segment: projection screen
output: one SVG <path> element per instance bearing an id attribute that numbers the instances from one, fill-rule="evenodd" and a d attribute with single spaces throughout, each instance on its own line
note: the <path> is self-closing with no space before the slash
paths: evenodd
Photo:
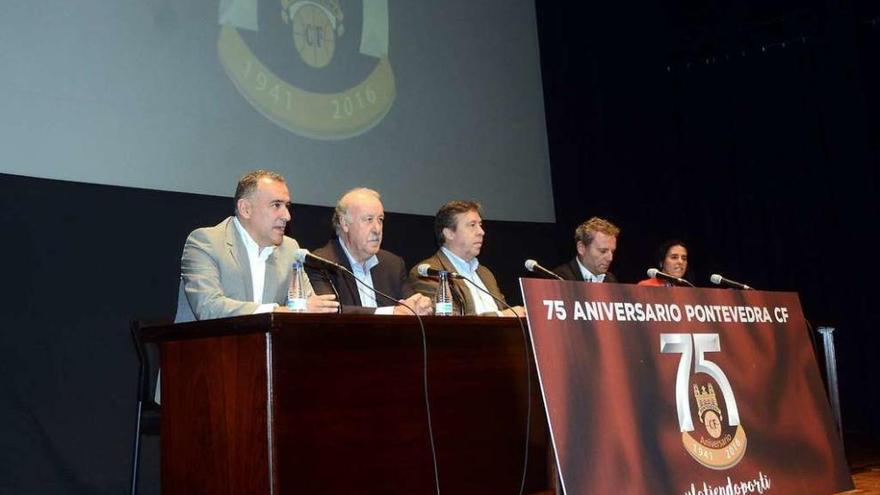
<path id="1" fill-rule="evenodd" d="M 484 203 L 489 219 L 552 222 L 554 218 L 534 5 L 532 0 L 328 0 L 112 1 L 86 0 L 75 2 L 9 2 L 0 17 L 0 63 L 4 69 L 0 84 L 1 173 L 230 197 L 240 174 L 254 168 L 276 168 L 288 178 L 295 203 L 330 206 L 344 190 L 361 184 L 381 191 L 387 211 L 432 215 L 448 199 L 477 199 Z"/>

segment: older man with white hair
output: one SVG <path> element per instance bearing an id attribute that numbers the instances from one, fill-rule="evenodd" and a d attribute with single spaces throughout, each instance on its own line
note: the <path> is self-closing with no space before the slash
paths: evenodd
<path id="1" fill-rule="evenodd" d="M 306 269 L 316 294 L 337 294 L 344 313 L 390 314 L 412 314 L 403 304 L 423 315 L 433 313 L 432 301 L 413 290 L 409 282 L 405 264 L 402 258 L 381 248 L 384 223 L 384 210 L 379 193 L 371 189 L 360 187 L 346 192 L 337 203 L 332 220 L 337 235 L 322 248 L 315 250 L 314 254 L 344 266 L 353 272 L 357 280 L 341 270 L 319 265 L 311 261 L 307 262 Z M 371 289 L 390 295 L 393 301 L 379 295 Z"/>

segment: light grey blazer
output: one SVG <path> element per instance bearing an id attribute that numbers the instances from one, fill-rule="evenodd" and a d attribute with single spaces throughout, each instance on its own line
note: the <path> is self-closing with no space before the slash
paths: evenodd
<path id="1" fill-rule="evenodd" d="M 187 238 L 182 255 L 178 303 L 175 322 L 184 322 L 250 314 L 254 313 L 260 304 L 253 302 L 253 283 L 246 248 L 233 222 L 233 217 L 229 217 L 215 226 L 196 229 Z M 262 302 L 286 305 L 288 288 L 290 283 L 295 250 L 299 249 L 298 242 L 284 235 L 283 241 L 267 259 Z M 306 292 L 309 297 L 315 292 L 307 281 Z"/>

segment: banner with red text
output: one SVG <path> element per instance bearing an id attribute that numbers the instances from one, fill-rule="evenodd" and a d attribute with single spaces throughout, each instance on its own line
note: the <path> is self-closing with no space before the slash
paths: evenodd
<path id="1" fill-rule="evenodd" d="M 651 287 L 620 284 L 594 284 L 521 278 L 534 352 L 564 491 L 568 495 L 607 493 L 646 494 L 729 495 L 765 494 L 828 495 L 854 488 L 835 428 L 797 293 Z"/>

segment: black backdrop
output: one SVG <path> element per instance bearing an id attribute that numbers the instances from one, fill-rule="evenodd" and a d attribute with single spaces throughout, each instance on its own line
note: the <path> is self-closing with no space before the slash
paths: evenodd
<path id="1" fill-rule="evenodd" d="M 880 3 L 869 1 L 780 0 L 727 2 L 722 0 L 659 2 L 538 3 L 544 87 L 558 226 L 570 226 L 591 213 L 609 217 L 622 227 L 614 269 L 624 282 L 642 279 L 654 249 L 664 238 L 679 237 L 689 241 L 693 280 L 705 286 L 709 274 L 719 272 L 763 289 L 798 291 L 807 317 L 816 325 L 835 325 L 838 346 L 844 427 L 853 437 L 877 445 L 880 434 L 880 389 L 877 385 L 880 318 L 873 298 L 880 156 Z"/>
<path id="2" fill-rule="evenodd" d="M 798 291 L 808 319 L 837 327 L 845 430 L 877 440 L 880 435 L 880 387 L 876 387 L 879 319 L 872 296 L 880 143 L 879 10 L 869 1 L 784 0 L 728 3 L 720 2 L 538 3 L 544 88 L 557 217 L 556 225 L 491 222 L 482 261 L 494 269 L 508 297 L 518 301 L 516 279 L 527 256 L 552 264 L 572 256 L 571 230 L 591 214 L 609 218 L 623 228 L 613 269 L 625 283 L 641 279 L 657 243 L 672 235 L 689 241 L 695 281 L 701 285 L 715 271 L 765 289 Z M 180 245 L 194 226 L 214 224 L 231 211 L 230 199 L 49 181 L 0 174 L 0 222 L 5 260 L 0 365 L 0 493 L 119 493 L 126 489 L 137 365 L 126 328 L 131 317 L 170 316 L 174 311 Z M 388 214 L 385 246 L 413 263 L 434 249 L 428 217 Z M 322 245 L 329 234 L 329 209 L 297 205 L 291 233 L 310 249 Z M 146 444 L 143 493 L 157 492 L 157 448 Z M 295 197 L 297 178 L 288 177 Z"/>

